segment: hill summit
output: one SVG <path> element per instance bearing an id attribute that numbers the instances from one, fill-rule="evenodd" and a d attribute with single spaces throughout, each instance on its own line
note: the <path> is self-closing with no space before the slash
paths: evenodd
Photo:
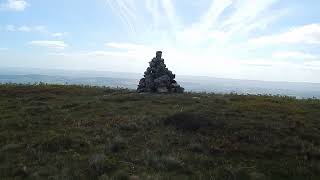
<path id="1" fill-rule="evenodd" d="M 296 99 L 292 97 L 257 95 L 187 93 L 170 95 L 164 94 L 153 95 L 136 93 L 130 90 L 99 87 L 64 85 L 47 85 L 42 83 L 37 85 L 0 84 L 0 180 L 78 179 L 103 180 L 185 180 L 296 180 L 320 180 L 320 99 Z"/>
<path id="2" fill-rule="evenodd" d="M 164 62 L 164 59 L 162 59 L 162 52 L 157 50 L 156 55 L 149 64 L 150 65 L 147 69 L 144 74 L 144 78 L 141 79 L 138 86 L 137 91 L 140 92 L 144 92 L 165 93 L 182 93 L 184 92 L 184 88 L 183 88 L 174 80 L 176 75 L 171 72 L 166 66 Z"/>

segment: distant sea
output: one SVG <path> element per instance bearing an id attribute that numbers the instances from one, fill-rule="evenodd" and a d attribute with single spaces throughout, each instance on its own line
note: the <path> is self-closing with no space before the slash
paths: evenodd
<path id="1" fill-rule="evenodd" d="M 30 84 L 42 82 L 52 84 L 70 84 L 81 85 L 104 86 L 125 88 L 132 89 L 136 89 L 138 83 L 143 74 L 133 73 L 127 73 L 95 71 L 78 71 L 60 70 L 44 69 L 10 68 L 0 68 L 0 83 L 13 83 Z M 278 82 L 262 81 L 248 80 L 228 79 L 198 76 L 177 76 L 177 81 L 188 91 L 194 92 L 223 93 L 254 94 L 282 95 L 289 96 L 293 96 L 297 98 L 320 98 L 320 83 L 310 83 L 288 82 Z"/>

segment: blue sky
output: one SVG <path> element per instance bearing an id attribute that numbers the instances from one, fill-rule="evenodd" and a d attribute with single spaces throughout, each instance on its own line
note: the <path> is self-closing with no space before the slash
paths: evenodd
<path id="1" fill-rule="evenodd" d="M 167 66 L 178 75 L 200 75 L 227 78 L 279 81 L 320 82 L 320 12 L 320 0 L 312 0 L 305 1 L 297 0 L 190 0 L 68 0 L 0 0 L 0 67 L 27 67 L 51 69 L 88 70 L 128 72 L 144 72 L 149 61 L 155 54 L 155 50 L 162 50 Z"/>

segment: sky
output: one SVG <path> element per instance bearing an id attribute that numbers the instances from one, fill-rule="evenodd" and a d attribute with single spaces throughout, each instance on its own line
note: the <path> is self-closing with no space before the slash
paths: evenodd
<path id="1" fill-rule="evenodd" d="M 0 0 L 0 68 L 13 67 L 76 70 L 86 70 L 143 73 L 157 50 L 163 51 L 163 57 L 169 69 L 178 75 L 211 76 L 211 77 L 273 81 L 306 82 L 320 83 L 320 23 L 320 0 L 196 0 L 66 0 Z"/>

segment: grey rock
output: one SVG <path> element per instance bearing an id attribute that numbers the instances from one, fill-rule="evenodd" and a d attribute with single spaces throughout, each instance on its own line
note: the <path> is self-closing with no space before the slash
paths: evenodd
<path id="1" fill-rule="evenodd" d="M 164 75 L 160 77 L 155 79 L 154 82 L 156 87 L 169 87 L 171 83 L 170 77 L 168 75 Z"/>
<path id="2" fill-rule="evenodd" d="M 157 90 L 158 93 L 167 93 L 170 91 L 165 87 L 158 87 Z"/>
<path id="3" fill-rule="evenodd" d="M 156 54 L 156 59 L 161 59 L 162 57 L 162 52 L 161 51 L 157 51 Z"/>

